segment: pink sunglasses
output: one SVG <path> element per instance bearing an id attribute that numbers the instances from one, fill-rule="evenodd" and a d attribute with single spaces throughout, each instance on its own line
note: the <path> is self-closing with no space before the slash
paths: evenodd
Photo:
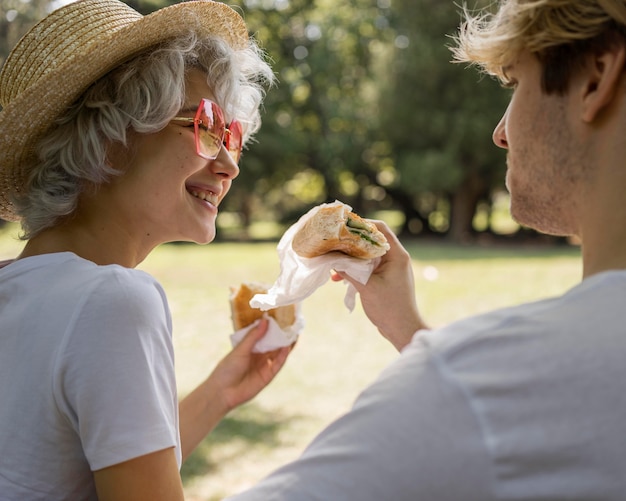
<path id="1" fill-rule="evenodd" d="M 201 157 L 210 160 L 214 160 L 218 155 L 223 144 L 235 162 L 238 163 L 241 156 L 242 148 L 242 140 L 243 130 L 240 122 L 234 119 L 226 126 L 223 112 L 219 105 L 209 99 L 203 98 L 198 107 L 194 118 L 188 117 L 174 117 L 171 121 L 181 121 L 193 123 L 195 135 L 196 153 Z"/>

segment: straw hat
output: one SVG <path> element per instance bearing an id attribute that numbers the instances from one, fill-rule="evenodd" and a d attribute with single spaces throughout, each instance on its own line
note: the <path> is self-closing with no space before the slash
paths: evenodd
<path id="1" fill-rule="evenodd" d="M 7 196 L 11 192 L 19 192 L 24 183 L 27 168 L 36 161 L 32 146 L 52 124 L 92 83 L 123 62 L 144 50 L 161 42 L 192 30 L 201 35 L 216 35 L 222 37 L 235 49 L 246 47 L 248 40 L 247 28 L 241 17 L 230 6 L 211 0 L 198 0 L 180 3 L 143 16 L 119 0 L 79 0 L 53 12 L 31 29 L 16 45 L 7 59 L 0 73 L 0 157 L 0 218 L 11 221 L 19 220 Z"/>

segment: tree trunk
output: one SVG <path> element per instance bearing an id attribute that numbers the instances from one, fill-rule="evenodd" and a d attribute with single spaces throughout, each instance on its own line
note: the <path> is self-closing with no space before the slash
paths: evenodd
<path id="1" fill-rule="evenodd" d="M 478 203 L 488 197 L 488 182 L 478 173 L 473 170 L 470 170 L 464 181 L 451 196 L 450 201 L 450 214 L 449 229 L 447 235 L 448 239 L 456 243 L 464 243 L 472 240 L 474 236 L 473 221 Z"/>

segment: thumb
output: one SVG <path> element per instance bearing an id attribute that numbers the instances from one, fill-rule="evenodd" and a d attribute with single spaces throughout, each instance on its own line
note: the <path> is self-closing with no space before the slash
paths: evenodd
<path id="1" fill-rule="evenodd" d="M 236 348 L 240 347 L 240 349 L 246 352 L 250 352 L 253 348 L 256 343 L 266 334 L 269 324 L 268 319 L 264 317 L 260 319 L 256 325 L 250 329 L 239 343 Z"/>

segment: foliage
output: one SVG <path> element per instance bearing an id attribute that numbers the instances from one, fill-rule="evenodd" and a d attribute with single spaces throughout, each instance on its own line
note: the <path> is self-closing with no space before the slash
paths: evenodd
<path id="1" fill-rule="evenodd" d="M 454 238 L 460 238 L 472 230 L 471 222 L 477 206 L 482 201 L 489 201 L 492 189 L 503 186 L 504 156 L 490 141 L 491 133 L 506 105 L 506 93 L 490 78 L 481 79 L 475 71 L 450 63 L 451 57 L 449 47 L 460 20 L 455 3 L 436 0 L 394 0 L 394 15 L 391 21 L 397 33 L 392 54 L 387 63 L 389 77 L 382 100 L 384 104 L 383 128 L 390 145 L 390 163 L 394 169 L 393 182 L 389 187 L 391 193 L 401 192 L 408 225 L 414 217 L 427 224 L 435 207 L 447 206 L 447 223 L 443 229 L 454 233 Z M 455 207 L 459 214 L 450 213 Z"/>
<path id="2" fill-rule="evenodd" d="M 234 190 L 238 192 L 254 193 L 271 207 L 278 218 L 280 214 L 295 215 L 310 205 L 337 198 L 359 205 L 369 179 L 361 173 L 368 168 L 367 151 L 378 128 L 378 87 L 371 69 L 372 50 L 389 37 L 385 10 L 367 1 L 342 2 L 340 6 L 328 0 L 255 1 L 249 0 L 241 3 L 245 18 L 252 33 L 262 43 L 272 60 L 280 84 L 268 94 L 264 125 L 258 136 L 258 142 L 252 146 L 242 162 L 242 176 Z M 310 183 L 288 181 L 309 178 Z M 236 203 L 239 197 L 231 197 L 231 203 Z"/>
<path id="3" fill-rule="evenodd" d="M 244 228 L 261 219 L 289 223 L 314 204 L 339 198 L 366 216 L 380 210 L 399 210 L 403 215 L 403 231 L 412 233 L 436 232 L 450 235 L 457 240 L 471 235 L 477 207 L 491 207 L 493 191 L 503 190 L 504 154 L 490 143 L 491 132 L 505 107 L 507 95 L 495 82 L 459 65 L 451 64 L 450 39 L 460 20 L 457 3 L 446 0 L 235 0 L 229 3 L 242 13 L 252 34 L 268 53 L 278 78 L 278 85 L 269 91 L 263 112 L 265 122 L 254 143 L 248 146 L 241 161 L 242 172 L 224 203 L 224 210 L 239 213 Z M 0 15 L 0 58 L 16 40 L 16 36 L 44 14 L 47 0 L 2 0 L 14 13 Z M 126 0 L 132 6 L 144 14 L 174 1 L 170 0 Z"/>
<path id="4" fill-rule="evenodd" d="M 250 28 L 272 57 L 281 83 L 268 96 L 264 126 L 242 167 L 244 174 L 238 184 L 240 196 L 231 198 L 231 203 L 255 193 L 279 214 L 299 214 L 306 206 L 338 198 L 351 204 L 360 212 L 395 208 L 404 212 L 404 231 L 420 230 L 449 232 L 458 240 L 471 232 L 476 209 L 481 202 L 489 204 L 492 190 L 503 186 L 504 156 L 490 141 L 492 131 L 505 106 L 507 96 L 496 83 L 462 67 L 450 64 L 449 37 L 456 29 L 460 20 L 455 3 L 430 0 L 359 1 L 338 3 L 319 0 L 266 1 L 248 0 L 242 4 Z M 315 180 L 314 185 L 288 182 L 297 177 Z M 255 166 L 251 176 L 244 177 L 249 165 Z M 269 183 L 257 183 L 258 178 L 276 180 Z"/>

